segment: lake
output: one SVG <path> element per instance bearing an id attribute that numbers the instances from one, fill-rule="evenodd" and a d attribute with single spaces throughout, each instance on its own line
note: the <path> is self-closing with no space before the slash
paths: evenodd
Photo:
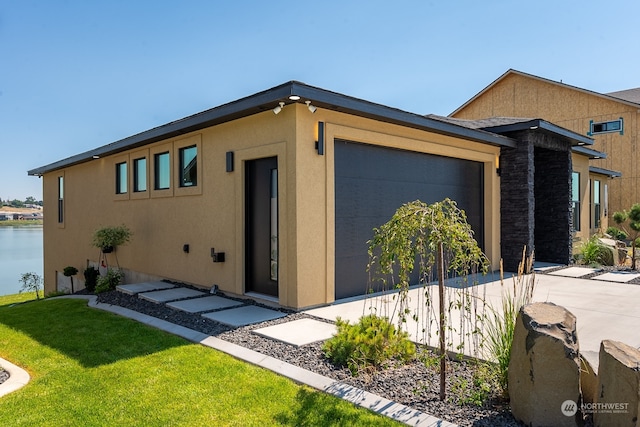
<path id="1" fill-rule="evenodd" d="M 0 226 L 0 295 L 14 294 L 19 292 L 22 285 L 20 282 L 21 274 L 29 272 L 34 272 L 43 277 L 43 226 L 26 226 L 22 227 L 4 226 Z"/>

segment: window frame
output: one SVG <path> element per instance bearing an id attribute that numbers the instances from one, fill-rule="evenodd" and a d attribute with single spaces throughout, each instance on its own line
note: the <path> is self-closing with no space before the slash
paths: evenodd
<path id="1" fill-rule="evenodd" d="M 57 176 L 57 193 L 58 207 L 57 205 L 58 213 L 58 220 L 57 222 L 60 227 L 64 226 L 65 217 L 64 208 L 64 192 L 65 194 L 64 182 L 65 176 L 62 174 Z"/>
<path id="2" fill-rule="evenodd" d="M 624 121 L 622 117 L 614 120 L 601 121 L 597 122 L 590 120 L 588 136 L 610 133 L 618 133 L 623 136 L 624 132 Z M 619 123 L 618 128 L 606 129 L 610 126 L 607 125 L 612 125 L 615 123 Z M 595 127 L 601 126 L 604 128 L 596 130 Z"/>
<path id="3" fill-rule="evenodd" d="M 171 151 L 164 151 L 163 152 L 155 153 L 153 156 L 154 168 L 153 183 L 153 187 L 155 191 L 171 190 Z M 160 182 L 162 178 L 160 175 L 162 171 L 164 164 L 160 164 L 160 159 L 165 156 L 167 157 L 166 166 L 166 174 L 167 172 L 166 181 L 167 182 L 166 186 L 161 186 L 162 183 Z"/>
<path id="4" fill-rule="evenodd" d="M 197 158 L 198 154 L 197 145 L 192 145 L 178 148 L 178 171 L 179 187 L 183 188 L 188 187 L 194 187 L 198 185 L 198 177 Z M 195 150 L 195 154 L 191 160 L 185 165 L 185 154 L 187 150 L 191 150 Z M 189 181 L 187 181 L 187 172 L 186 172 L 190 165 L 195 169 L 195 176 Z M 189 177 L 193 175 L 192 173 L 188 173 Z"/>
<path id="5" fill-rule="evenodd" d="M 147 163 L 148 163 L 146 155 L 141 157 L 134 157 L 132 161 L 133 170 L 132 183 L 132 193 L 142 193 L 148 191 L 148 168 Z M 144 161 L 144 170 L 142 174 L 139 167 L 140 161 Z M 140 182 L 141 184 L 141 177 L 144 181 L 144 188 L 141 189 Z"/>
<path id="6" fill-rule="evenodd" d="M 171 160 L 171 155 L 173 152 L 173 147 L 171 141 L 151 148 L 148 151 L 148 193 L 150 198 L 170 197 L 174 196 L 174 185 L 171 185 L 173 178 L 173 170 L 174 166 Z M 165 153 L 170 153 L 169 170 L 169 175 L 170 183 L 169 188 L 161 189 L 156 188 L 156 178 L 158 171 L 157 172 L 156 156 Z"/>
<path id="7" fill-rule="evenodd" d="M 116 184 L 115 193 L 117 195 L 121 195 L 128 194 L 128 161 L 123 161 L 121 162 L 115 162 L 115 186 Z"/>
<path id="8" fill-rule="evenodd" d="M 572 228 L 575 233 L 581 231 L 581 223 L 580 225 L 581 218 L 580 211 L 581 207 L 580 194 L 580 172 L 572 171 L 571 180 L 571 195 L 572 217 Z"/>
<path id="9" fill-rule="evenodd" d="M 174 196 L 191 196 L 202 195 L 203 187 L 203 161 L 202 138 L 201 134 L 197 134 L 178 140 L 174 141 L 173 145 L 174 161 L 174 169 L 176 172 L 174 179 Z M 182 177 L 181 164 L 181 158 L 180 154 L 182 150 L 191 147 L 196 147 L 195 165 L 196 171 L 196 185 L 188 186 L 181 186 Z M 222 163 L 221 167 L 223 171 L 226 164 Z M 223 157 L 222 161 L 226 161 Z"/>

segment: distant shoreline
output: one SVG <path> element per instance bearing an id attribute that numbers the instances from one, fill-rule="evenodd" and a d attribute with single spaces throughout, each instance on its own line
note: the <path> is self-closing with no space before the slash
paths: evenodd
<path id="1" fill-rule="evenodd" d="M 41 227 L 43 226 L 43 220 L 3 220 L 5 221 L 0 221 L 0 227 L 12 226 L 19 227 L 32 227 L 36 226 Z"/>

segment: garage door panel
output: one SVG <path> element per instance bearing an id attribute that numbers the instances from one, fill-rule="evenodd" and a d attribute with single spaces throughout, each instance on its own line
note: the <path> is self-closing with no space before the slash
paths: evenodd
<path id="1" fill-rule="evenodd" d="M 335 186 L 336 290 L 336 298 L 361 295 L 366 291 L 368 278 L 366 270 L 368 259 L 366 242 L 373 237 L 373 229 L 387 222 L 401 205 L 418 199 L 430 204 L 448 197 L 456 201 L 460 208 L 464 209 L 479 242 L 483 242 L 483 164 L 477 162 L 399 150 L 345 141 L 335 141 Z"/>

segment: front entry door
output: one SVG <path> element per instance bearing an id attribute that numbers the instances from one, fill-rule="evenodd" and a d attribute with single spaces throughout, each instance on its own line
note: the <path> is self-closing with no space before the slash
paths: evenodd
<path id="1" fill-rule="evenodd" d="M 246 198 L 245 203 L 245 231 L 246 235 L 245 248 L 245 292 L 254 292 L 278 297 L 278 180 L 277 157 L 271 157 L 246 162 L 245 191 Z"/>

